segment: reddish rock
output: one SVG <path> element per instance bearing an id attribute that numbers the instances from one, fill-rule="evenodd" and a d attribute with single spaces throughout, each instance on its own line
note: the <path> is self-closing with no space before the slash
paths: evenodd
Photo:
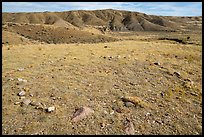
<path id="1" fill-rule="evenodd" d="M 94 112 L 91 108 L 87 107 L 80 107 L 80 108 L 76 110 L 76 111 L 73 115 L 72 120 L 75 122 L 77 122 L 83 119 Z"/>

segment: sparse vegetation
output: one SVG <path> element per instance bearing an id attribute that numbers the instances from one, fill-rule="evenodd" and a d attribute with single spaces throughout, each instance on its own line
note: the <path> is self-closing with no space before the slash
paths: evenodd
<path id="1" fill-rule="evenodd" d="M 28 135 L 39 134 L 58 135 L 99 134 L 120 134 L 153 135 L 158 134 L 189 135 L 202 134 L 202 49 L 201 31 L 183 31 L 178 28 L 176 32 L 166 31 L 159 31 L 162 27 L 154 25 L 169 23 L 165 18 L 154 17 L 150 22 L 144 20 L 144 28 L 149 29 L 154 31 L 137 31 L 135 25 L 135 13 L 127 14 L 118 11 L 113 14 L 113 10 L 103 11 L 103 14 L 98 11 L 94 13 L 98 16 L 91 16 L 91 12 L 82 11 L 83 21 L 76 15 L 77 11 L 72 13 L 66 18 L 66 22 L 61 20 L 62 17 L 57 17 L 57 23 L 49 11 L 49 20 L 44 24 L 23 24 L 14 12 L 12 17 L 17 23 L 10 23 L 6 22 L 10 14 L 3 14 L 3 24 L 8 26 L 6 30 L 3 29 L 2 54 L 2 134 L 24 134 Z M 120 32 L 104 31 L 104 35 L 97 28 L 90 26 L 96 23 L 103 26 L 108 24 L 104 21 L 106 17 L 106 11 L 109 15 L 115 15 L 115 19 L 110 22 L 115 31 L 123 29 L 123 25 L 118 19 L 119 15 L 126 17 L 124 22 L 129 30 L 125 32 Z M 195 18 L 175 17 L 173 18 L 169 17 L 170 20 L 177 22 L 182 22 L 182 19 L 191 20 Z M 85 28 L 74 26 L 75 22 L 79 26 L 83 24 L 90 24 Z M 91 114 L 84 112 L 82 108 L 90 108 Z M 174 27 L 175 23 L 170 23 L 170 28 Z M 77 116 L 77 120 L 73 123 L 73 117 Z M 138 13 L 138 16 L 149 16 Z M 55 22 L 52 26 L 49 21 Z M 135 31 L 131 31 L 131 26 Z M 198 42 L 201 46 L 196 46 Z M 99 21 L 98 18 L 104 18 Z M 184 26 L 186 29 L 190 26 Z"/>

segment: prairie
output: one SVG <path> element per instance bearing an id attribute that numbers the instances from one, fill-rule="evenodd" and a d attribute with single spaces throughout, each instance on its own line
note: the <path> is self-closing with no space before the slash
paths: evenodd
<path id="1" fill-rule="evenodd" d="M 122 41 L 101 43 L 85 44 L 78 43 L 74 44 L 51 44 L 7 45 L 2 47 L 2 129 L 2 134 L 104 134 L 126 134 L 125 130 L 127 119 L 133 123 L 135 129 L 134 134 L 183 134 L 187 135 L 202 134 L 202 85 L 201 81 L 202 77 L 202 47 L 194 44 L 184 44 L 162 40 L 124 40 Z M 94 113 L 83 120 L 76 123 L 70 120 L 76 108 L 81 106 L 87 106 L 93 109 Z M 149 107 L 130 106 L 126 106 L 120 98 L 126 96 L 136 96 L 148 104 Z M 33 105 L 19 104 L 15 102 L 21 102 L 24 98 L 17 95 L 21 90 L 25 91 L 25 98 L 30 100 L 41 104 L 41 108 L 37 108 Z M 46 112 L 45 108 L 55 106 L 56 110 L 51 113 Z M 25 82 L 19 80 L 19 78 L 26 80 Z"/>

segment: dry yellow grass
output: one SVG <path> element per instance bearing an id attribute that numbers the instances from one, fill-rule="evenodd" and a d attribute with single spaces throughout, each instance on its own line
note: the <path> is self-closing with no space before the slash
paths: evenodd
<path id="1" fill-rule="evenodd" d="M 202 65 L 201 59 L 202 47 L 191 45 L 184 45 L 159 41 L 124 41 L 107 43 L 87 44 L 72 44 L 28 45 L 11 45 L 2 47 L 2 94 L 3 100 L 2 117 L 2 133 L 5 134 L 125 134 L 124 127 L 124 121 L 127 117 L 131 120 L 138 131 L 134 134 L 159 134 L 162 127 L 162 134 L 202 134 L 202 118 L 202 92 L 202 86 L 201 81 L 202 75 L 201 71 Z M 55 106 L 56 110 L 52 113 L 47 113 L 30 105 L 26 106 L 14 105 L 14 103 L 21 100 L 17 95 L 21 90 L 25 90 L 26 94 L 26 98 L 42 103 L 44 108 Z M 155 109 L 141 108 L 128 108 L 124 106 L 120 96 L 138 96 L 143 98 L 145 102 L 152 105 Z M 71 118 L 76 108 L 81 106 L 86 106 L 90 107 L 94 110 L 94 114 L 88 118 L 76 124 L 71 122 Z M 190 95 L 191 89 L 183 87 L 183 80 L 187 78 L 191 79 L 194 83 L 194 89 L 198 96 Z M 172 91 L 170 100 L 166 100 L 165 98 L 170 90 Z M 17 78 L 27 79 L 27 83 L 19 82 Z M 151 113 L 149 120 L 149 124 L 146 120 L 146 113 Z M 157 123 L 158 119 L 164 121 L 164 126 Z M 173 72 L 180 72 L 180 77 L 175 76 Z M 140 125 L 145 125 L 146 129 L 139 129 Z M 176 96 L 181 96 L 183 100 L 176 99 Z M 24 68 L 24 71 L 18 71 L 19 68 Z M 153 63 L 160 62 L 160 66 Z M 182 128 L 177 129 L 175 125 Z M 163 92 L 164 97 L 160 96 Z M 177 88 L 181 86 L 181 90 Z M 169 119 L 168 123 L 165 119 Z"/>

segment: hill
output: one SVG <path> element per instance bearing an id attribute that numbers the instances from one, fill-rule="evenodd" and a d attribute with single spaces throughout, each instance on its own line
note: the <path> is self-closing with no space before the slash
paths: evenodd
<path id="1" fill-rule="evenodd" d="M 162 16 L 148 15 L 143 13 L 126 11 L 118 10 L 106 9 L 108 10 L 99 10 L 87 11 L 83 10 L 60 12 L 51 12 L 15 13 L 2 13 L 2 22 L 3 30 L 11 32 L 18 35 L 14 37 L 22 36 L 29 39 L 40 42 L 51 43 L 89 43 L 104 42 L 115 41 L 120 40 L 109 36 L 102 35 L 111 32 L 123 32 L 154 31 L 158 31 L 173 32 L 186 31 L 201 30 L 202 17 L 180 17 Z M 9 41 L 3 41 L 3 43 L 7 43 Z"/>

